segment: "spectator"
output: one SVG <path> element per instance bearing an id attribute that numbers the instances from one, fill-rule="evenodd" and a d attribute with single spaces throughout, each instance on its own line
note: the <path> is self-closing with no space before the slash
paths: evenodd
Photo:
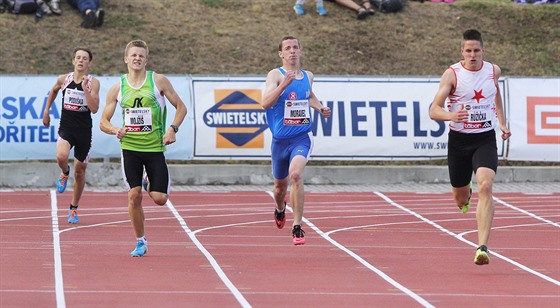
<path id="1" fill-rule="evenodd" d="M 62 10 L 60 9 L 59 0 L 36 0 L 36 3 L 45 15 L 49 15 L 53 13 L 57 15 L 61 15 L 62 14 Z"/>
<path id="2" fill-rule="evenodd" d="M 359 5 L 352 0 L 330 0 L 328 1 L 334 2 L 340 5 L 351 9 L 356 11 L 357 13 L 357 19 L 362 20 L 371 15 L 375 15 L 375 10 L 372 6 L 369 0 L 366 0 L 362 1 L 361 5 Z"/>
<path id="3" fill-rule="evenodd" d="M 303 6 L 305 4 L 306 0 L 296 0 L 296 2 L 293 8 L 298 15 L 304 15 L 305 13 Z M 323 16 L 327 15 L 327 12 L 323 4 L 323 0 L 315 0 L 316 4 L 316 10 L 319 15 Z"/>
<path id="4" fill-rule="evenodd" d="M 80 27 L 87 28 L 101 27 L 104 21 L 104 17 L 105 13 L 103 9 L 99 7 L 99 0 L 67 0 L 70 4 L 78 9 L 82 14 L 83 20 Z"/>

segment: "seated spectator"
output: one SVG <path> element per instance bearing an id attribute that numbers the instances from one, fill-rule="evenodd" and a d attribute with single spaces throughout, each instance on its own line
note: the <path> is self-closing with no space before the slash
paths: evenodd
<path id="1" fill-rule="evenodd" d="M 36 3 L 42 11 L 43 14 L 48 15 L 52 14 L 53 13 L 57 15 L 61 15 L 62 11 L 59 4 L 59 0 L 36 0 Z"/>
<path id="2" fill-rule="evenodd" d="M 369 0 L 365 0 L 361 2 L 361 5 L 359 5 L 355 2 L 352 0 L 330 0 L 328 1 L 334 2 L 340 5 L 351 9 L 356 11 L 357 13 L 357 19 L 362 20 L 371 15 L 375 15 L 375 10 L 372 6 Z"/>
<path id="3" fill-rule="evenodd" d="M 87 28 L 101 27 L 104 21 L 104 17 L 105 13 L 103 9 L 99 7 L 99 0 L 67 0 L 70 4 L 78 9 L 82 14 L 83 20 L 80 27 Z"/>
<path id="4" fill-rule="evenodd" d="M 293 8 L 295 11 L 297 15 L 303 15 L 305 14 L 304 7 L 306 0 L 296 0 L 296 2 Z M 327 12 L 323 4 L 323 0 L 316 0 L 316 10 L 319 15 L 323 16 L 327 15 Z"/>

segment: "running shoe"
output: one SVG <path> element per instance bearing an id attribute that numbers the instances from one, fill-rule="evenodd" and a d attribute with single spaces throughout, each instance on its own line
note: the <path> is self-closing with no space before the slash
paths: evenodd
<path id="1" fill-rule="evenodd" d="M 57 189 L 57 190 L 59 193 L 63 193 L 65 190 L 66 189 L 69 176 L 64 174 L 62 172 L 59 178 L 56 183 Z"/>
<path id="2" fill-rule="evenodd" d="M 105 12 L 104 11 L 102 8 L 100 8 L 96 10 L 95 14 L 96 18 L 96 22 L 95 26 L 97 27 L 101 27 L 103 25 L 104 21 Z"/>
<path id="3" fill-rule="evenodd" d="M 141 257 L 147 253 L 147 243 L 141 240 L 139 240 L 138 242 L 137 240 L 136 248 L 129 254 L 133 257 Z"/>
<path id="4" fill-rule="evenodd" d="M 470 183 L 470 190 L 468 199 L 465 205 L 463 205 L 460 209 L 462 213 L 467 213 L 469 211 L 471 202 L 472 192 L 472 180 Z"/>
<path id="5" fill-rule="evenodd" d="M 304 8 L 303 10 L 303 5 L 299 4 L 295 4 L 293 8 L 297 15 L 304 15 L 305 13 Z"/>
<path id="6" fill-rule="evenodd" d="M 293 240 L 294 245 L 301 245 L 305 244 L 305 240 L 304 235 L 305 232 L 301 229 L 301 225 L 295 225 L 292 230 Z"/>
<path id="7" fill-rule="evenodd" d="M 485 245 L 481 245 L 476 251 L 474 259 L 474 263 L 477 265 L 482 265 L 489 264 L 490 259 L 487 247 Z"/>
<path id="8" fill-rule="evenodd" d="M 317 13 L 321 16 L 326 16 L 327 14 L 327 10 L 323 7 L 325 6 L 318 6 L 317 9 Z"/>
<path id="9" fill-rule="evenodd" d="M 77 210 L 69 210 L 68 221 L 68 223 L 73 224 L 75 224 L 79 222 L 79 218 L 78 215 Z"/>
<path id="10" fill-rule="evenodd" d="M 149 192 L 150 184 L 149 179 L 147 175 L 146 171 L 143 172 L 142 181 L 142 185 L 144 190 L 148 192 Z"/>
<path id="11" fill-rule="evenodd" d="M 286 221 L 285 210 L 285 207 L 283 212 L 279 212 L 276 208 L 274 214 L 274 218 L 276 225 L 278 229 L 282 229 L 283 228 Z"/>

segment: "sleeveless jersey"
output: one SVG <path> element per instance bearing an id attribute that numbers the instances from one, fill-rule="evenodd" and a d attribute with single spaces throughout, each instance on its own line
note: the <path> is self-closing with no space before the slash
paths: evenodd
<path id="1" fill-rule="evenodd" d="M 121 142 L 121 149 L 142 152 L 164 152 L 163 136 L 165 132 L 166 116 L 167 111 L 164 97 L 161 94 L 154 81 L 153 71 L 146 71 L 146 78 L 141 86 L 137 88 L 132 87 L 128 82 L 126 74 L 121 76 L 120 89 L 117 99 L 121 106 L 122 112 L 123 125 L 127 132 Z"/>
<path id="2" fill-rule="evenodd" d="M 74 82 L 73 75 L 73 71 L 67 74 L 61 89 L 62 89 L 62 108 L 60 122 L 60 128 L 92 128 L 92 123 L 91 112 L 87 104 L 84 91 L 81 83 L 78 84 Z M 86 85 L 88 92 L 91 88 L 91 81 L 94 76 L 88 75 L 88 79 Z"/>
<path id="3" fill-rule="evenodd" d="M 282 93 L 275 104 L 266 111 L 267 122 L 273 137 L 279 139 L 285 139 L 306 133 L 311 130 L 311 113 L 309 101 L 311 93 L 311 84 L 307 73 L 303 70 L 301 70 L 303 77 L 301 80 L 295 79 Z M 285 76 L 286 72 L 281 66 L 278 70 Z"/>
<path id="4" fill-rule="evenodd" d="M 494 67 L 491 63 L 484 61 L 481 69 L 474 71 L 466 69 L 461 62 L 456 63 L 450 67 L 455 75 L 455 90 L 449 95 L 448 110 L 452 112 L 465 109 L 469 112 L 468 121 L 459 123 L 450 121 L 449 126 L 451 130 L 463 133 L 479 133 L 493 130 L 497 124 L 497 120 L 495 98 L 498 90 L 498 86 L 494 79 Z"/>

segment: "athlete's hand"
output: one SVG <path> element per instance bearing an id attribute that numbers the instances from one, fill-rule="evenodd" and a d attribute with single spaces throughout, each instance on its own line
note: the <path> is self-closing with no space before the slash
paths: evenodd
<path id="1" fill-rule="evenodd" d="M 176 134 L 171 127 L 170 127 L 164 135 L 163 140 L 163 144 L 165 145 L 169 145 L 176 142 Z"/>
<path id="2" fill-rule="evenodd" d="M 322 107 L 320 111 L 323 117 L 328 118 L 331 116 L 331 109 L 328 107 Z"/>
<path id="3" fill-rule="evenodd" d="M 454 122 L 460 123 L 461 122 L 467 122 L 468 120 L 468 111 L 464 109 L 464 105 L 462 105 L 460 110 L 457 111 L 453 113 L 452 112 L 451 119 Z"/>
<path id="4" fill-rule="evenodd" d="M 50 115 L 47 113 L 46 112 L 43 116 L 43 124 L 45 127 L 49 127 L 50 125 Z"/>
<path id="5" fill-rule="evenodd" d="M 282 82 L 283 83 L 287 86 L 292 83 L 292 82 L 296 77 L 297 72 L 293 71 L 287 71 Z"/>
<path id="6" fill-rule="evenodd" d="M 124 128 L 118 128 L 115 134 L 118 139 L 121 140 L 123 139 L 126 134 L 126 129 Z"/>
<path id="7" fill-rule="evenodd" d="M 500 128 L 502 132 L 501 138 L 504 140 L 506 140 L 511 136 L 511 132 L 510 131 L 505 125 L 501 125 Z"/>

